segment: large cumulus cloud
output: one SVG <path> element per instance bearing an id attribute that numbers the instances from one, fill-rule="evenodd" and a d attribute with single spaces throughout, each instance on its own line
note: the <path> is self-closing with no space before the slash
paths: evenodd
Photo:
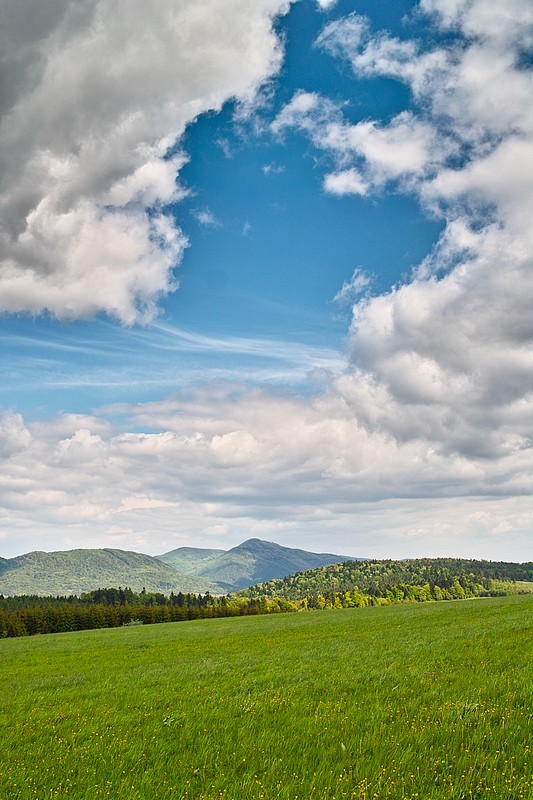
<path id="1" fill-rule="evenodd" d="M 103 411 L 98 417 L 63 415 L 54 420 L 24 424 L 19 416 L 7 411 L 0 425 L 0 446 L 5 456 L 1 479 L 0 538 L 10 533 L 12 553 L 38 548 L 41 535 L 52 549 L 80 546 L 116 546 L 156 553 L 183 544 L 228 547 L 253 535 L 294 545 L 362 556 L 406 556 L 422 551 L 429 555 L 470 555 L 524 559 L 532 517 L 529 497 L 520 497 L 516 460 L 511 467 L 503 459 L 441 454 L 425 440 L 397 441 L 385 432 L 371 431 L 354 417 L 349 391 L 333 391 L 308 399 L 234 385 L 213 384 L 186 391 L 170 400 L 112 409 L 114 418 L 124 414 L 123 431 L 106 422 Z M 525 474 L 528 464 L 525 458 L 521 463 Z"/>
<path id="2" fill-rule="evenodd" d="M 333 167 L 324 177 L 324 190 L 336 195 L 368 195 L 386 190 L 409 193 L 418 198 L 424 210 L 445 220 L 445 228 L 433 251 L 408 280 L 379 297 L 362 297 L 354 306 L 350 342 L 350 369 L 337 386 L 358 419 L 370 432 L 388 432 L 397 442 L 424 441 L 443 456 L 494 459 L 506 464 L 517 491 L 527 492 L 532 449 L 533 389 L 533 228 L 533 116 L 532 112 L 533 74 L 523 55 L 533 47 L 533 12 L 527 0 L 516 0 L 505 7 L 483 0 L 424 0 L 419 7 L 428 22 L 447 35 L 446 43 L 429 47 L 416 40 L 396 39 L 385 32 L 371 33 L 369 21 L 354 14 L 327 25 L 316 43 L 336 57 L 348 58 L 358 79 L 386 76 L 406 83 L 412 94 L 413 105 L 390 120 L 345 121 L 341 107 L 316 94 L 299 92 L 281 112 L 273 126 L 276 133 L 290 127 L 303 131 L 330 159 Z"/>
<path id="3" fill-rule="evenodd" d="M 259 85 L 279 69 L 282 49 L 272 27 L 274 16 L 288 9 L 288 0 L 206 0 L 169 0 L 148 4 L 135 0 L 87 0 L 81 3 L 6 0 L 3 10 L 0 43 L 4 80 L 0 111 L 0 309 L 10 311 L 49 312 L 60 318 L 88 317 L 103 311 L 128 324 L 154 316 L 156 300 L 175 285 L 172 271 L 180 259 L 187 241 L 164 207 L 184 193 L 175 180 L 184 156 L 171 150 L 189 122 L 206 110 L 219 108 L 228 99 L 250 100 Z"/>

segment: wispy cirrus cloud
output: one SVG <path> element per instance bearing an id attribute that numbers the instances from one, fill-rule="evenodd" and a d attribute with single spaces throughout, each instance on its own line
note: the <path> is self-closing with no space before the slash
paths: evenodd
<path id="1" fill-rule="evenodd" d="M 345 366 L 345 354 L 333 348 L 292 340 L 238 336 L 212 336 L 161 322 L 145 327 L 126 329 L 101 321 L 90 328 L 72 328 L 68 341 L 44 335 L 21 335 L 9 337 L 0 357 L 0 367 L 7 382 L 15 383 L 27 394 L 35 394 L 38 403 L 43 393 L 78 388 L 95 395 L 90 405 L 100 405 L 97 390 L 102 389 L 124 398 L 143 395 L 148 387 L 165 392 L 177 390 L 190 382 L 220 380 L 240 382 L 243 370 L 251 384 L 282 384 L 286 386 L 307 385 L 309 373 L 325 371 L 330 375 L 342 372 Z M 39 385 L 35 387 L 34 372 L 37 364 L 40 371 Z"/>
<path id="2" fill-rule="evenodd" d="M 334 296 L 334 301 L 342 305 L 355 302 L 363 295 L 368 295 L 372 282 L 372 277 L 359 267 L 354 270 L 354 271 L 349 281 L 345 281 L 338 293 Z"/>

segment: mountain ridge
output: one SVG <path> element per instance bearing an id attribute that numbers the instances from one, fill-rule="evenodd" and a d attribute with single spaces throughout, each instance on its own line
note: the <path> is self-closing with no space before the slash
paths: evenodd
<path id="1" fill-rule="evenodd" d="M 319 554 L 291 548 L 257 539 L 249 539 L 227 551 L 210 548 L 178 548 L 160 556 L 151 556 L 137 552 L 110 548 L 94 549 L 77 549 L 51 552 L 33 551 L 8 559 L 0 558 L 0 595 L 75 595 L 105 587 L 128 587 L 135 591 L 169 592 L 227 594 L 258 582 L 282 577 L 314 567 L 356 559 L 333 554 Z M 172 562 L 181 565 L 182 569 L 176 569 Z"/>
<path id="2" fill-rule="evenodd" d="M 180 573 L 152 556 L 136 552 L 110 548 L 82 549 L 62 551 L 32 551 L 10 559 L 4 559 L 0 565 L 0 593 L 6 595 L 25 594 L 48 595 L 53 594 L 74 595 L 106 586 L 127 586 L 138 592 L 145 587 L 148 591 L 163 592 L 206 592 L 219 593 L 221 588 L 207 579 L 191 578 Z"/>

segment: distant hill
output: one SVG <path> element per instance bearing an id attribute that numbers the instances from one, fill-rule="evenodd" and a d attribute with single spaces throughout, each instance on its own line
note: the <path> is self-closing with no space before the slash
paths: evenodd
<path id="1" fill-rule="evenodd" d="M 274 543 L 252 538 L 226 552 L 218 550 L 218 555 L 211 555 L 214 551 L 182 548 L 159 557 L 164 561 L 173 554 L 185 550 L 192 550 L 190 565 L 196 560 L 196 566 L 189 568 L 188 573 L 211 581 L 221 586 L 228 592 L 236 591 L 255 583 L 283 577 L 300 571 L 354 559 L 350 557 L 326 553 L 314 553 L 298 549 L 288 548 Z M 202 552 L 207 554 L 204 559 L 200 556 Z M 168 563 L 184 563 L 177 560 Z"/>
<path id="2" fill-rule="evenodd" d="M 285 576 L 314 567 L 346 561 L 349 557 L 331 554 L 317 554 L 251 538 L 228 551 L 213 549 L 183 547 L 155 557 L 134 552 L 114 549 L 81 549 L 48 553 L 36 551 L 10 559 L 0 559 L 0 594 L 7 595 L 33 594 L 42 596 L 79 594 L 100 588 L 127 587 L 138 593 L 144 587 L 147 591 L 169 593 L 198 593 L 224 594 L 239 590 L 252 584 Z"/>
<path id="3" fill-rule="evenodd" d="M 127 587 L 140 592 L 143 587 L 148 591 L 168 593 L 172 591 L 221 594 L 223 589 L 208 579 L 183 575 L 170 566 L 153 557 L 139 553 L 114 549 L 79 549 L 47 553 L 36 551 L 13 558 L 0 560 L 0 593 L 6 595 L 34 594 L 39 595 L 70 595 L 105 587 Z"/>
<path id="4" fill-rule="evenodd" d="M 155 556 L 159 560 L 171 566 L 179 572 L 185 574 L 195 574 L 196 570 L 207 565 L 205 564 L 218 556 L 223 555 L 226 551 L 219 549 L 210 549 L 187 547 L 180 547 L 164 554 Z"/>

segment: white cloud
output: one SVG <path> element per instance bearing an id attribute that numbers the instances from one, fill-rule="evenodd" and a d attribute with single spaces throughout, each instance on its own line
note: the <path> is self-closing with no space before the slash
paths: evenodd
<path id="1" fill-rule="evenodd" d="M 201 225 L 210 228 L 217 227 L 221 224 L 216 217 L 209 209 L 205 208 L 206 209 L 197 209 L 192 212 L 193 215 Z"/>
<path id="2" fill-rule="evenodd" d="M 369 185 L 363 178 L 359 171 L 354 168 L 347 169 L 328 174 L 324 177 L 324 189 L 329 193 L 341 196 L 350 194 L 361 195 L 366 195 L 370 189 Z"/>
<path id="3" fill-rule="evenodd" d="M 0 283 L 3 310 L 40 312 L 47 310 L 61 318 L 91 317 L 102 310 L 128 324 L 154 316 L 157 298 L 176 286 L 171 273 L 187 241 L 168 217 L 161 214 L 151 218 L 141 209 L 119 209 L 102 213 L 94 203 L 83 201 L 75 208 L 59 215 L 44 199 L 37 209 L 28 215 L 26 229 L 18 238 L 17 245 L 9 248 L 10 257 L 3 262 Z"/>
<path id="4" fill-rule="evenodd" d="M 359 267 L 354 270 L 350 280 L 344 282 L 342 287 L 334 297 L 334 301 L 343 304 L 354 301 L 362 295 L 366 293 L 372 282 L 372 278 Z"/>
<path id="5" fill-rule="evenodd" d="M 343 55 L 347 50 L 351 51 L 358 48 L 361 43 L 367 38 L 369 26 L 366 18 L 355 13 L 332 22 L 325 26 L 322 32 L 317 39 L 317 45 L 326 49 L 334 56 Z"/>
<path id="6" fill-rule="evenodd" d="M 365 160 L 373 182 L 377 184 L 405 175 L 421 176 L 431 163 L 442 158 L 442 153 L 436 154 L 436 136 L 432 127 L 418 120 L 411 113 L 403 112 L 395 117 L 387 126 L 379 127 L 374 121 L 365 121 L 341 131 L 341 145 L 361 155 Z M 342 143 L 343 133 L 346 139 Z"/>
<path id="7" fill-rule="evenodd" d="M 258 532 L 264 538 L 276 539 L 282 528 L 283 542 L 315 549 L 358 555 L 457 554 L 496 556 L 503 553 L 523 558 L 532 514 L 527 498 L 511 496 L 527 492 L 528 451 L 518 453 L 519 460 L 472 453 L 443 453 L 422 438 L 392 439 L 388 429 L 355 417 L 365 409 L 365 390 L 369 409 L 382 414 L 377 387 L 372 388 L 348 374 L 315 398 L 295 397 L 234 386 L 208 385 L 170 400 L 130 407 L 129 433 L 111 429 L 102 418 L 64 435 L 75 423 L 74 418 L 28 426 L 33 437 L 5 463 L 0 483 L 1 503 L 0 527 L 16 530 L 18 551 L 38 546 L 41 531 L 58 550 L 66 544 L 105 546 L 106 536 L 120 530 L 120 546 L 134 547 L 140 536 L 147 538 L 149 552 L 160 552 L 182 543 L 229 546 Z M 511 527 L 507 532 L 501 528 L 504 521 Z"/>
<path id="8" fill-rule="evenodd" d="M 333 7 L 338 1 L 339 0 L 317 0 L 317 2 L 320 8 L 326 10 Z"/>
<path id="9" fill-rule="evenodd" d="M 529 0 L 518 0 L 504 7 L 493 2 L 462 0 L 428 0 L 421 3 L 421 9 L 431 13 L 446 27 L 453 28 L 470 39 L 461 44 L 422 49 L 419 42 L 391 37 L 385 31 L 370 37 L 369 24 L 354 14 L 326 26 L 317 43 L 333 54 L 347 58 L 358 76 L 365 77 L 388 76 L 408 84 L 417 100 L 431 109 L 443 132 L 462 139 L 464 144 L 480 144 L 487 141 L 487 135 L 509 134 L 518 128 L 533 128 L 533 110 L 529 101 L 533 87 L 531 71 L 517 67 L 523 50 L 531 48 L 533 40 L 532 14 Z"/>
<path id="10" fill-rule="evenodd" d="M 282 174 L 285 170 L 285 166 L 276 164 L 275 162 L 263 165 L 262 170 L 265 176 L 275 175 Z"/>
<path id="11" fill-rule="evenodd" d="M 368 194 L 393 180 L 395 188 L 417 195 L 423 208 L 444 218 L 445 228 L 433 251 L 415 271 L 409 281 L 377 297 L 363 296 L 354 306 L 350 340 L 350 369 L 334 384 L 359 424 L 372 436 L 389 436 L 406 458 L 409 446 L 425 448 L 427 490 L 432 485 L 431 472 L 452 492 L 460 483 L 472 493 L 496 491 L 510 495 L 531 493 L 533 394 L 533 281 L 533 234 L 533 118 L 532 113 L 533 75 L 523 64 L 523 48 L 533 46 L 531 4 L 518 0 L 506 6 L 474 1 L 428 0 L 421 7 L 434 15 L 430 21 L 453 29 L 465 38 L 424 51 L 416 41 L 393 39 L 384 32 L 372 37 L 368 23 L 354 14 L 327 26 L 317 42 L 335 55 L 348 57 L 358 77 L 388 76 L 409 84 L 414 102 L 412 108 L 385 123 L 370 119 L 352 125 L 343 119 L 342 107 L 314 94 L 298 93 L 279 115 L 274 129 L 298 128 L 332 159 L 334 171 L 325 174 L 324 187 L 333 194 Z M 457 469 L 456 480 L 448 470 Z"/>
<path id="12" fill-rule="evenodd" d="M 81 5 L 63 0 L 48 4 L 45 16 L 39 3 L 32 0 L 23 7 L 10 2 L 0 33 L 7 87 L 0 125 L 0 281 L 1 309 L 9 311 L 50 312 L 59 318 L 88 317 L 103 311 L 127 324 L 154 316 L 158 297 L 176 287 L 172 272 L 180 260 L 187 241 L 164 210 L 164 204 L 178 200 L 185 194 L 175 181 L 184 156 L 164 157 L 190 122 L 207 109 L 218 109 L 230 97 L 249 102 L 260 85 L 280 67 L 281 47 L 272 26 L 274 17 L 288 9 L 287 0 L 240 0 L 174 3 L 168 0 L 151 5 L 132 0 L 125 17 L 119 0 L 91 0 Z"/>
<path id="13" fill-rule="evenodd" d="M 385 295 L 356 304 L 352 329 L 353 390 L 356 413 L 373 429 L 388 430 L 400 440 L 426 439 L 442 452 L 505 459 L 517 491 L 526 491 L 524 467 L 529 461 L 533 444 L 528 419 L 533 413 L 533 363 L 531 356 L 533 329 L 529 310 L 533 301 L 531 219 L 533 215 L 533 135 L 530 104 L 524 102 L 533 87 L 531 74 L 519 66 L 518 41 L 510 34 L 531 15 L 524 3 L 516 3 L 502 15 L 493 9 L 499 25 L 475 3 L 426 3 L 434 12 L 441 10 L 447 25 L 456 27 L 475 39 L 456 52 L 418 55 L 415 47 L 383 38 L 369 42 L 361 56 L 351 54 L 354 69 L 369 70 L 365 55 L 379 47 L 383 58 L 373 60 L 373 72 L 398 76 L 410 82 L 416 97 L 423 101 L 420 114 L 424 127 L 434 126 L 433 140 L 442 143 L 441 164 L 434 158 L 435 174 L 420 174 L 415 188 L 423 204 L 445 216 L 447 224 L 438 246 L 409 283 Z M 450 138 L 459 143 L 466 154 L 462 166 L 451 166 L 446 163 Z M 392 147 L 388 154 L 399 170 L 405 165 Z"/>
<path id="14" fill-rule="evenodd" d="M 315 145 L 330 154 L 336 170 L 326 175 L 323 186 L 327 192 L 339 195 L 353 194 L 367 195 L 372 187 L 381 189 L 387 182 L 400 181 L 404 188 L 411 189 L 421 180 L 433 175 L 449 154 L 457 149 L 454 143 L 441 137 L 432 125 L 409 112 L 402 112 L 385 125 L 379 125 L 376 121 L 366 120 L 352 125 L 343 120 L 341 107 L 314 93 L 297 92 L 290 102 L 283 108 L 272 126 L 274 133 L 280 133 L 289 128 L 296 128 L 310 136 Z"/>
<path id="15" fill-rule="evenodd" d="M 435 14 L 444 28 L 459 29 L 467 36 L 479 38 L 483 41 L 496 41 L 500 46 L 507 47 L 531 48 L 533 44 L 533 9 L 527 0 L 511 0 L 503 5 L 497 0 L 420 0 L 421 8 L 429 14 Z"/>
<path id="16" fill-rule="evenodd" d="M 27 449 L 31 442 L 31 434 L 24 424 L 23 419 L 21 415 L 12 411 L 6 411 L 0 414 L 0 455 L 7 458 Z"/>
<path id="17" fill-rule="evenodd" d="M 145 510 L 165 508 L 175 508 L 179 507 L 179 503 L 168 502 L 160 499 L 150 498 L 140 495 L 133 495 L 135 496 L 126 497 L 122 499 L 120 506 L 117 510 L 117 513 L 122 513 L 134 510 Z"/>
<path id="18" fill-rule="evenodd" d="M 292 127 L 296 127 L 314 137 L 317 129 L 340 117 L 337 105 L 316 93 L 303 91 L 297 91 L 290 102 L 285 105 L 272 123 L 271 128 L 274 134 L 282 135 L 285 130 Z"/>

